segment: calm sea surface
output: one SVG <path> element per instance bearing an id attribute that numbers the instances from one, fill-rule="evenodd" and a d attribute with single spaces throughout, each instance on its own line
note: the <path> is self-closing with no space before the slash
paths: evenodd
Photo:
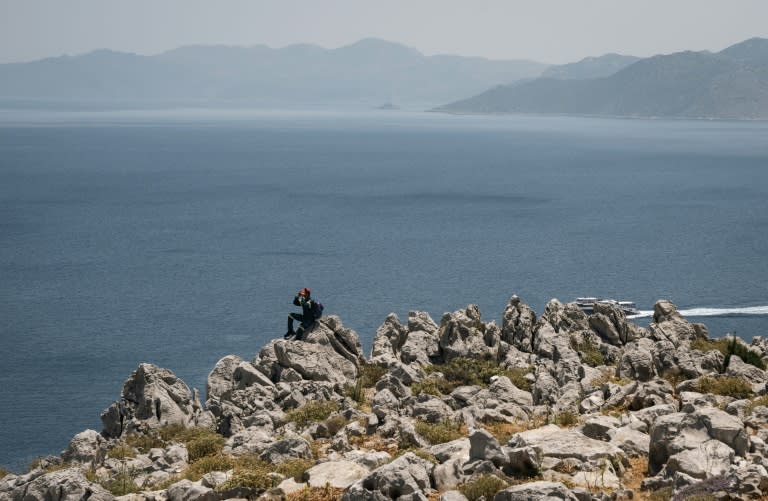
<path id="1" fill-rule="evenodd" d="M 468 117 L 406 112 L 336 113 L 0 113 L 0 465 L 21 470 L 36 456 L 60 452 L 74 434 L 87 428 L 101 429 L 99 413 L 118 397 L 123 382 L 141 361 L 169 368 L 204 395 L 206 376 L 218 359 L 232 352 L 250 360 L 269 339 L 282 336 L 295 291 L 305 286 L 361 337 L 367 351 L 377 327 L 391 311 L 405 318 L 409 309 L 429 311 L 433 318 L 476 302 L 487 320 L 499 320 L 508 298 L 516 293 L 540 313 L 550 297 L 568 301 L 582 294 L 634 300 L 647 311 L 659 297 L 672 299 L 681 308 L 725 308 L 702 320 L 716 337 L 732 331 L 745 338 L 768 334 L 768 315 L 734 316 L 739 308 L 768 306 L 768 123 L 665 121 L 524 117 Z"/>

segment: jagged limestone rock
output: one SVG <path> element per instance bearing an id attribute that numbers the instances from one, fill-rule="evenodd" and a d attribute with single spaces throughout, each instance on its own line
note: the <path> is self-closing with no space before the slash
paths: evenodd
<path id="1" fill-rule="evenodd" d="M 426 500 L 425 492 L 428 492 L 431 488 L 430 474 L 433 467 L 430 463 L 409 452 L 388 464 L 376 469 L 367 476 L 353 484 L 345 493 L 342 498 L 343 501 L 373 500 L 420 499 Z"/>
<path id="2" fill-rule="evenodd" d="M 143 363 L 135 370 L 124 384 L 119 401 L 115 402 L 101 414 L 101 418 L 104 425 L 103 434 L 107 437 L 119 437 L 125 434 L 145 428 L 158 428 L 173 424 L 180 424 L 184 426 L 195 426 L 209 423 L 210 419 L 204 411 L 197 397 L 186 385 L 170 371 L 151 364 Z"/>
<path id="3" fill-rule="evenodd" d="M 533 329 L 537 322 L 537 318 L 535 313 L 529 306 L 522 302 L 518 296 L 513 295 L 504 311 L 502 326 L 502 340 L 511 345 L 524 352 L 532 353 L 533 341 Z"/>
<path id="4" fill-rule="evenodd" d="M 6 477 L 0 481 L 0 499 L 12 501 L 111 501 L 116 498 L 100 485 L 89 481 L 85 476 L 82 469 L 77 468 L 70 468 L 45 474 L 41 469 L 40 474 L 20 476 Z"/>

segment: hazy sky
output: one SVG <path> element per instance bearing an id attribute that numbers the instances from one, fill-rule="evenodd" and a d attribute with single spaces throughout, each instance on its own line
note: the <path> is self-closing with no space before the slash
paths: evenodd
<path id="1" fill-rule="evenodd" d="M 25 61 L 49 56 L 83 53 L 100 47 L 149 55 L 187 44 L 265 45 L 280 47 L 295 43 L 312 43 L 333 49 L 366 37 L 378 37 L 412 46 L 426 54 L 447 53 L 502 59 L 524 58 L 553 63 L 571 62 L 587 56 L 613 52 L 642 56 L 686 50 L 719 50 L 738 41 L 755 36 L 768 37 L 768 0 L 759 0 L 439 0 L 99 0 L 0 0 L 0 62 Z"/>

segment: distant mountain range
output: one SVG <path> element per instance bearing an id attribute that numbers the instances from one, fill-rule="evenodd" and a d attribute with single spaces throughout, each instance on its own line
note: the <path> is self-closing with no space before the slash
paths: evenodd
<path id="1" fill-rule="evenodd" d="M 439 107 L 436 111 L 463 113 L 536 113 L 652 117 L 746 119 L 768 119 L 768 39 L 753 38 L 716 53 L 704 52 L 683 52 L 635 60 L 622 56 L 606 56 L 546 70 L 542 77 L 496 87 L 470 98 Z M 617 71 L 610 73 L 611 63 L 615 65 Z"/>
<path id="2" fill-rule="evenodd" d="M 444 55 L 426 56 L 409 47 L 377 39 L 366 39 L 334 50 L 311 45 L 294 45 L 278 49 L 266 47 L 188 46 L 151 56 L 101 50 L 78 56 L 64 56 L 31 62 L 0 65 L 0 99 L 92 102 L 189 103 L 204 105 L 235 104 L 279 106 L 330 105 L 378 106 L 388 101 L 402 107 L 431 107 L 475 94 L 493 86 L 541 75 L 548 65 L 531 61 L 495 61 L 482 58 Z"/>

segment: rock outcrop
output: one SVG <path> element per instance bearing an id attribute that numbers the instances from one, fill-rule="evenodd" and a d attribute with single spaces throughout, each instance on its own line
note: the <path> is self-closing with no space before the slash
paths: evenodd
<path id="1" fill-rule="evenodd" d="M 332 315 L 315 324 L 302 341 L 272 340 L 250 362 L 232 354 L 221 358 L 208 376 L 205 409 L 194 392 L 168 370 L 142 363 L 124 384 L 120 399 L 103 412 L 104 431 L 87 430 L 75 436 L 60 458 L 48 457 L 29 473 L 0 478 L 0 500 L 27 501 L 111 500 L 121 493 L 121 501 L 215 501 L 227 499 L 279 500 L 304 489 L 322 490 L 324 498 L 351 500 L 461 500 L 482 495 L 495 501 L 541 499 L 592 501 L 633 499 L 637 490 L 675 492 L 680 500 L 693 495 L 722 499 L 756 499 L 768 495 L 768 373 L 746 359 L 768 358 L 768 342 L 759 337 L 739 349 L 744 358 L 720 351 L 725 344 L 710 342 L 705 326 L 689 323 L 669 301 L 658 301 L 648 329 L 634 324 L 619 310 L 605 305 L 588 316 L 574 305 L 551 300 L 540 317 L 518 297 L 513 295 L 503 313 L 502 327 L 483 320 L 477 305 L 444 314 L 438 325 L 426 312 L 410 312 L 406 324 L 391 313 L 374 335 L 371 356 L 366 361 L 358 335 Z"/>

